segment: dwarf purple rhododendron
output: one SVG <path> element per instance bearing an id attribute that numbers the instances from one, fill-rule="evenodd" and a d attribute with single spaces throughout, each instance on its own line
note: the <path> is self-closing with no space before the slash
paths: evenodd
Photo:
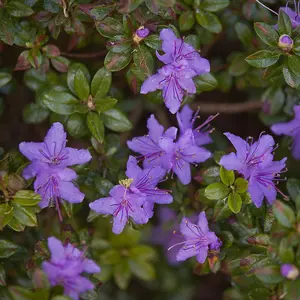
<path id="1" fill-rule="evenodd" d="M 238 299 L 299 300 L 300 282 L 300 100 L 300 1 L 270 0 L 124 0 L 118 1 L 68 0 L 0 0 L 0 300 L 56 300 L 139 299 L 227 300 Z"/>

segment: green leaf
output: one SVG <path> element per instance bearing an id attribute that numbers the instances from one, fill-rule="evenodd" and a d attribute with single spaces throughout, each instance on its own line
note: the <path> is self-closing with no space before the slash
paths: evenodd
<path id="1" fill-rule="evenodd" d="M 94 97 L 99 98 L 105 96 L 109 90 L 111 85 L 112 79 L 112 73 L 104 68 L 105 67 L 103 67 L 99 69 L 93 78 L 91 84 L 91 93 Z"/>
<path id="2" fill-rule="evenodd" d="M 199 36 L 192 34 L 189 35 L 184 38 L 184 42 L 190 45 L 195 49 L 199 49 L 201 44 L 200 41 L 200 40 Z"/>
<path id="3" fill-rule="evenodd" d="M 27 17 L 33 14 L 34 12 L 31 8 L 20 1 L 10 1 L 8 5 L 7 6 L 7 12 L 11 15 L 15 17 Z"/>
<path id="4" fill-rule="evenodd" d="M 99 112 L 103 112 L 113 108 L 117 103 L 118 101 L 117 99 L 109 97 L 105 97 L 103 98 L 96 98 L 94 101 L 95 109 Z"/>
<path id="5" fill-rule="evenodd" d="M 297 54 L 295 55 L 300 55 L 300 36 L 299 36 L 295 38 L 294 40 L 293 51 Z"/>
<path id="6" fill-rule="evenodd" d="M 10 222 L 13 217 L 13 208 L 10 204 L 6 203 L 2 203 L 4 204 L 0 204 L 0 229 L 2 229 Z"/>
<path id="7" fill-rule="evenodd" d="M 13 198 L 16 203 L 22 206 L 34 206 L 40 202 L 41 198 L 41 196 L 33 191 L 29 190 L 20 190 L 15 194 L 14 198 Z"/>
<path id="8" fill-rule="evenodd" d="M 0 286 L 6 286 L 6 274 L 4 269 L 2 265 L 0 265 Z"/>
<path id="9" fill-rule="evenodd" d="M 156 253 L 154 249 L 152 247 L 144 245 L 139 245 L 134 247 L 133 246 L 130 250 L 129 248 L 129 252 L 128 256 L 132 258 L 136 258 L 140 260 L 152 260 L 156 257 Z"/>
<path id="10" fill-rule="evenodd" d="M 203 74 L 194 78 L 194 82 L 196 86 L 197 92 L 198 93 L 202 92 L 203 91 L 211 91 L 217 88 L 218 84 L 218 83 L 214 76 L 210 73 L 205 73 L 207 74 Z"/>
<path id="11" fill-rule="evenodd" d="M 234 183 L 235 177 L 234 171 L 230 170 L 226 170 L 223 166 L 221 166 L 220 171 L 220 176 L 221 180 L 226 186 L 230 186 Z"/>
<path id="12" fill-rule="evenodd" d="M 98 113 L 94 112 L 89 112 L 87 115 L 87 125 L 92 135 L 98 142 L 102 143 L 104 140 L 104 126 L 102 121 Z"/>
<path id="13" fill-rule="evenodd" d="M 100 21 L 104 19 L 106 17 L 114 10 L 115 6 L 116 5 L 100 5 L 90 10 L 89 9 L 89 13 L 94 20 L 96 21 Z"/>
<path id="14" fill-rule="evenodd" d="M 242 205 L 242 200 L 241 196 L 237 193 L 233 191 L 233 192 L 229 194 L 228 199 L 228 205 L 231 210 L 232 211 L 237 214 L 238 213 L 240 212 Z"/>
<path id="15" fill-rule="evenodd" d="M 80 103 L 79 103 L 78 99 L 73 96 L 72 94 L 64 92 L 63 92 L 50 91 L 45 93 L 43 99 L 43 103 L 52 111 L 59 114 L 66 115 L 70 115 L 76 112 L 76 109 L 79 108 Z"/>
<path id="16" fill-rule="evenodd" d="M 208 12 L 216 12 L 225 8 L 230 4 L 230 1 L 228 0 L 204 0 L 200 2 L 200 8 Z"/>
<path id="17" fill-rule="evenodd" d="M 267 266 L 265 267 L 256 269 L 254 273 L 259 280 L 266 284 L 276 284 L 282 281 L 283 279 L 282 274 L 281 276 L 280 270 L 278 266 Z"/>
<path id="18" fill-rule="evenodd" d="M 285 12 L 283 9 L 280 9 L 279 11 L 278 26 L 278 30 L 280 35 L 287 34 L 287 35 L 291 35 L 292 33 L 292 26 L 290 18 Z"/>
<path id="19" fill-rule="evenodd" d="M 281 53 L 274 52 L 267 50 L 261 50 L 247 57 L 246 60 L 251 66 L 258 68 L 265 68 L 270 66 L 274 64 L 279 60 L 280 54 Z"/>
<path id="20" fill-rule="evenodd" d="M 293 73 L 298 77 L 300 77 L 300 57 L 295 55 L 289 55 L 288 58 L 288 64 L 289 70 Z"/>
<path id="21" fill-rule="evenodd" d="M 142 45 L 137 48 L 133 55 L 133 60 L 135 64 L 135 65 L 139 71 L 139 74 L 141 74 L 140 79 L 144 80 L 149 77 L 152 73 L 154 68 L 154 60 L 152 55 L 148 49 L 148 48 Z"/>
<path id="22" fill-rule="evenodd" d="M 251 30 L 248 25 L 239 22 L 235 25 L 235 29 L 238 39 L 243 43 L 244 47 L 248 47 L 251 43 L 253 36 L 252 38 L 252 34 Z"/>
<path id="23" fill-rule="evenodd" d="M 47 119 L 49 115 L 49 110 L 43 107 L 36 103 L 30 103 L 26 105 L 23 111 L 23 118 L 26 124 L 37 124 L 41 123 Z"/>
<path id="24" fill-rule="evenodd" d="M 7 240 L 1 239 L 0 240 L 0 258 L 7 258 L 11 256 L 16 253 L 19 249 L 19 246 Z"/>
<path id="25" fill-rule="evenodd" d="M 32 227 L 37 226 L 37 218 L 35 213 L 33 209 L 29 207 L 19 206 L 21 205 L 15 204 L 14 205 L 14 218 L 22 224 L 26 226 Z"/>
<path id="26" fill-rule="evenodd" d="M 237 53 L 233 59 L 230 65 L 228 70 L 230 75 L 239 77 L 240 76 L 244 75 L 248 70 L 250 68 L 245 59 L 245 57 L 243 53 Z"/>
<path id="27" fill-rule="evenodd" d="M 300 197 L 300 180 L 299 180 L 295 178 L 290 178 L 287 180 L 287 184 L 286 184 L 288 192 L 293 201 L 295 202 L 297 210 L 300 210 L 299 195 Z"/>
<path id="28" fill-rule="evenodd" d="M 67 128 L 68 133 L 72 136 L 76 138 L 81 138 L 85 136 L 89 133 L 89 131 L 86 125 L 86 116 L 82 114 L 76 113 L 74 114 L 73 114 L 68 118 L 66 126 Z"/>
<path id="29" fill-rule="evenodd" d="M 142 260 L 136 259 L 130 259 L 129 261 L 130 269 L 133 274 L 140 279 L 147 281 L 152 280 L 155 278 L 155 270 L 153 266 L 149 263 Z"/>
<path id="30" fill-rule="evenodd" d="M 232 212 L 229 207 L 227 201 L 225 204 L 223 200 L 218 200 L 214 208 L 213 219 L 215 221 L 217 221 L 225 219 L 229 217 L 232 213 Z"/>
<path id="31" fill-rule="evenodd" d="M 277 47 L 278 39 L 279 41 L 279 36 L 276 30 L 271 26 L 267 24 L 259 22 L 257 22 L 254 24 L 254 28 L 257 34 L 264 43 L 270 46 L 272 46 Z"/>
<path id="32" fill-rule="evenodd" d="M 109 37 L 108 38 L 123 34 L 124 32 L 122 23 L 115 19 L 110 17 L 108 17 L 103 20 L 95 23 L 97 29 L 99 33 L 105 37 Z"/>
<path id="33" fill-rule="evenodd" d="M 12 77 L 10 73 L 4 72 L 0 72 L 0 88 L 1 88 L 11 81 Z"/>
<path id="34" fill-rule="evenodd" d="M 208 199 L 213 200 L 221 200 L 225 199 L 228 195 L 230 191 L 230 190 L 225 184 L 218 182 L 217 183 L 213 183 L 209 185 L 205 188 L 205 195 Z"/>
<path id="35" fill-rule="evenodd" d="M 161 48 L 162 41 L 160 39 L 159 35 L 156 34 L 152 34 L 150 35 L 144 39 L 144 43 L 149 47 L 155 50 L 160 50 Z"/>
<path id="36" fill-rule="evenodd" d="M 58 56 L 51 59 L 52 66 L 59 72 L 63 73 L 68 72 L 71 61 L 68 59 L 62 56 Z"/>
<path id="37" fill-rule="evenodd" d="M 194 13 L 192 10 L 188 10 L 186 11 L 180 15 L 179 20 L 179 27 L 181 31 L 186 31 L 190 30 L 193 26 L 195 22 L 195 18 Z"/>
<path id="38" fill-rule="evenodd" d="M 131 123 L 125 115 L 120 111 L 116 109 L 111 109 L 106 111 L 102 114 L 104 125 L 108 128 L 116 132 L 124 132 L 132 129 L 132 125 Z"/>
<path id="39" fill-rule="evenodd" d="M 132 50 L 132 39 L 131 39 L 126 36 L 121 35 L 117 35 L 110 39 L 110 41 L 107 45 L 107 49 L 112 52 L 117 53 L 122 53 L 127 52 Z"/>
<path id="40" fill-rule="evenodd" d="M 76 73 L 78 70 L 79 69 L 83 72 L 86 78 L 90 81 L 90 74 L 87 68 L 84 64 L 78 63 L 72 63 L 69 68 L 68 71 L 67 76 L 67 80 L 68 86 L 72 93 L 76 94 L 76 92 L 74 86 L 75 77 Z"/>
<path id="41" fill-rule="evenodd" d="M 12 219 L 11 217 L 11 219 L 7 225 L 15 231 L 20 232 L 20 231 L 24 231 L 25 227 L 25 225 L 21 224 L 17 219 L 13 217 Z"/>
<path id="42" fill-rule="evenodd" d="M 89 82 L 87 78 L 81 69 L 80 68 L 76 71 L 74 79 L 74 89 L 77 96 L 82 100 L 87 100 L 89 96 L 90 92 L 90 86 Z"/>
<path id="43" fill-rule="evenodd" d="M 273 212 L 275 217 L 279 223 L 283 226 L 288 228 L 292 228 L 294 223 L 295 223 L 295 215 L 293 209 L 287 205 L 277 200 L 273 205 Z"/>
<path id="44" fill-rule="evenodd" d="M 242 178 L 237 178 L 234 183 L 235 189 L 236 192 L 240 194 L 245 193 L 247 191 L 248 187 L 248 181 Z"/>
<path id="45" fill-rule="evenodd" d="M 294 256 L 295 258 L 293 247 L 292 247 L 288 238 L 282 238 L 281 242 L 280 240 L 279 251 L 279 256 L 282 263 L 293 263 L 294 261 Z"/>
<path id="46" fill-rule="evenodd" d="M 43 57 L 40 50 L 37 48 L 31 48 L 33 49 L 29 50 L 28 56 L 28 60 L 30 63 L 32 67 L 37 69 L 40 68 L 43 60 Z"/>
<path id="47" fill-rule="evenodd" d="M 106 56 L 104 62 L 106 69 L 112 72 L 119 71 L 123 69 L 130 63 L 132 56 L 131 51 L 126 52 L 122 53 L 115 53 L 111 51 L 109 51 Z"/>
<path id="48" fill-rule="evenodd" d="M 127 1 L 122 1 L 122 4 L 119 10 L 122 14 L 130 13 L 140 6 L 144 1 L 145 0 L 125 0 Z"/>
<path id="49" fill-rule="evenodd" d="M 10 286 L 8 289 L 10 294 L 12 298 L 12 300 L 48 300 L 49 298 L 49 289 L 36 289 L 34 292 L 22 287 L 18 286 Z"/>
<path id="50" fill-rule="evenodd" d="M 219 18 L 214 14 L 209 12 L 206 12 L 199 10 L 197 11 L 196 12 L 196 18 L 199 24 L 203 27 L 209 31 L 213 33 L 220 33 L 222 30 L 222 25 L 220 22 Z"/>
<path id="51" fill-rule="evenodd" d="M 115 265 L 113 270 L 114 278 L 116 283 L 120 289 L 126 289 L 128 286 L 129 282 L 131 278 L 131 273 L 129 265 L 127 260 L 123 259 L 121 262 Z"/>
<path id="52" fill-rule="evenodd" d="M 285 284 L 286 286 L 285 290 L 286 292 L 285 298 L 291 300 L 298 300 L 300 299 L 299 294 L 300 296 L 300 278 L 299 278 L 295 280 L 287 280 Z"/>

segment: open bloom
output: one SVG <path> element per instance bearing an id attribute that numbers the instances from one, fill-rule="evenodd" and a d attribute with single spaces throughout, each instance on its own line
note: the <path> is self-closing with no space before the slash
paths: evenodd
<path id="1" fill-rule="evenodd" d="M 92 282 L 80 274 L 84 272 L 92 274 L 100 272 L 98 265 L 91 260 L 86 258 L 83 252 L 82 252 L 70 244 L 63 246 L 61 242 L 53 236 L 48 239 L 48 246 L 51 253 L 51 259 L 47 262 L 43 262 L 42 267 L 48 278 L 51 285 L 52 286 L 60 285 L 64 287 L 64 294 L 75 300 L 78 300 L 80 293 L 90 290 L 94 288 Z"/>
<path id="2" fill-rule="evenodd" d="M 110 192 L 110 197 L 101 198 L 89 204 L 90 208 L 98 213 L 103 214 L 108 214 L 113 216 L 113 226 L 112 231 L 116 234 L 120 234 L 123 230 L 130 217 L 133 219 L 135 223 L 139 224 L 143 224 L 147 223 L 149 218 L 147 214 L 144 210 L 142 206 L 146 200 L 146 195 L 139 193 L 132 193 L 129 189 L 132 179 L 126 179 L 128 180 L 120 181 L 121 185 L 114 186 Z"/>
<path id="3" fill-rule="evenodd" d="M 213 131 L 212 130 L 209 124 L 217 115 L 213 116 L 210 116 L 204 123 L 199 126 L 195 127 L 195 122 L 198 117 L 199 112 L 200 108 L 195 112 L 187 105 L 185 105 L 181 110 L 181 111 L 176 113 L 177 120 L 181 135 L 185 133 L 188 129 L 192 129 L 193 131 L 194 138 L 196 145 L 200 146 L 208 144 L 212 142 L 212 140 L 209 134 Z"/>
<path id="4" fill-rule="evenodd" d="M 210 65 L 208 61 L 200 56 L 196 50 L 190 45 L 186 43 L 181 39 L 176 37 L 174 33 L 171 29 L 163 29 L 160 33 L 160 38 L 162 41 L 162 49 L 165 53 L 161 56 L 157 51 L 157 58 L 167 65 L 158 70 L 157 74 L 152 75 L 145 81 L 141 87 L 141 93 L 144 94 L 158 90 L 162 90 L 164 100 L 166 105 L 172 114 L 177 112 L 181 104 L 184 94 L 196 94 L 196 88 L 192 78 L 210 71 Z"/>
<path id="5" fill-rule="evenodd" d="M 295 5 L 294 10 L 290 8 L 287 6 L 289 1 L 288 1 L 286 6 L 284 7 L 280 7 L 280 10 L 282 10 L 289 16 L 292 26 L 292 28 L 296 28 L 296 27 L 300 26 L 300 2 L 299 2 L 296 4 Z"/>
<path id="6" fill-rule="evenodd" d="M 157 185 L 162 181 L 166 174 L 166 170 L 159 166 L 155 166 L 144 169 L 143 170 L 138 166 L 137 161 L 133 156 L 130 156 L 127 163 L 127 167 L 126 176 L 133 180 L 129 188 L 132 193 L 138 193 L 142 194 L 146 196 L 146 201 L 143 206 L 147 212 L 149 217 L 152 217 L 153 213 L 153 207 L 154 203 L 161 204 L 170 204 L 173 200 L 172 196 L 170 195 L 168 191 L 159 189 Z"/>
<path id="7" fill-rule="evenodd" d="M 170 169 L 170 162 L 167 156 L 168 154 L 160 147 L 158 142 L 162 138 L 168 138 L 172 140 L 176 139 L 177 132 L 177 128 L 171 127 L 165 131 L 163 126 L 159 124 L 154 115 L 151 115 L 147 122 L 147 127 L 149 131 L 148 135 L 133 138 L 132 140 L 127 142 L 128 147 L 133 151 L 141 154 L 144 161 L 144 166 L 145 168 L 158 165 L 167 170 Z"/>
<path id="8" fill-rule="evenodd" d="M 180 225 L 180 231 L 184 237 L 185 241 L 176 244 L 169 248 L 170 249 L 179 245 L 183 245 L 179 251 L 176 257 L 177 261 L 183 261 L 191 257 L 196 256 L 198 263 L 204 263 L 207 257 L 209 250 L 214 250 L 218 251 L 222 244 L 218 238 L 215 233 L 209 230 L 208 224 L 205 212 L 200 212 L 197 225 L 190 222 L 187 218 L 183 218 L 183 219 Z"/>
<path id="9" fill-rule="evenodd" d="M 222 157 L 219 163 L 228 170 L 235 170 L 244 175 L 247 180 L 252 170 L 252 169 L 259 166 L 262 167 L 269 164 L 273 159 L 273 155 L 274 147 L 275 143 L 273 137 L 269 135 L 261 135 L 257 142 L 253 142 L 253 139 L 244 140 L 241 138 L 230 133 L 223 133 L 230 141 L 233 145 L 236 150 L 236 153 L 231 153 Z"/>
<path id="10" fill-rule="evenodd" d="M 192 131 L 193 130 L 189 129 L 180 137 L 178 141 L 174 143 L 173 141 L 167 138 L 162 138 L 159 142 L 159 144 L 164 151 L 169 154 L 168 156 L 170 159 L 171 171 L 177 175 L 182 184 L 189 184 L 191 180 L 191 173 L 190 164 L 194 164 L 206 161 L 207 159 L 211 157 L 211 153 L 207 150 L 201 147 L 196 146 L 195 143 Z"/>
<path id="11" fill-rule="evenodd" d="M 252 200 L 256 207 L 261 207 L 265 196 L 269 204 L 272 204 L 276 199 L 277 192 L 281 192 L 276 186 L 276 182 L 280 180 L 280 174 L 284 171 L 285 167 L 286 157 L 280 161 L 274 161 L 267 165 L 262 167 L 254 168 L 249 178 L 248 189 L 251 196 Z"/>
<path id="12" fill-rule="evenodd" d="M 294 111 L 295 115 L 293 120 L 289 121 L 290 122 L 276 124 L 271 126 L 271 129 L 275 134 L 280 135 L 284 134 L 293 138 L 292 153 L 295 158 L 295 159 L 299 160 L 300 158 L 300 105 L 294 106 Z"/>
<path id="13" fill-rule="evenodd" d="M 43 171 L 45 164 L 49 167 L 56 167 L 63 168 L 74 165 L 79 164 L 83 164 L 89 161 L 91 158 L 89 151 L 84 149 L 80 150 L 68 147 L 66 147 L 66 134 L 62 124 L 56 121 L 49 130 L 43 142 L 35 143 L 37 142 L 24 142 L 20 143 L 19 148 L 21 153 L 32 162 L 28 167 L 24 169 L 23 176 L 27 179 L 36 176 L 38 173 Z"/>

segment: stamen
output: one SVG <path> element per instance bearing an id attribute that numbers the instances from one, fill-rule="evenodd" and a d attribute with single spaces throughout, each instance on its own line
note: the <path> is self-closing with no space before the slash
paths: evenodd
<path id="1" fill-rule="evenodd" d="M 264 4 L 258 0 L 256 0 L 256 2 L 266 9 L 278 16 L 279 14 L 270 8 L 268 7 Z"/>

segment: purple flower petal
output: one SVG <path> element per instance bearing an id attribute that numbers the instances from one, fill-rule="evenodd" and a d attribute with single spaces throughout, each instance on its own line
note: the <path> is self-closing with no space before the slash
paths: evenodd
<path id="1" fill-rule="evenodd" d="M 33 160 L 38 159 L 42 161 L 45 159 L 40 150 L 45 151 L 45 147 L 44 143 L 27 142 L 23 142 L 19 144 L 19 149 L 22 154 L 28 159 L 32 161 Z"/>
<path id="2" fill-rule="evenodd" d="M 55 157 L 59 155 L 65 147 L 66 145 L 66 134 L 64 130 L 64 128 L 62 124 L 58 122 L 54 123 L 53 124 L 49 130 L 44 140 L 46 148 L 47 148 L 49 154 L 53 157 Z"/>
<path id="3" fill-rule="evenodd" d="M 60 195 L 61 198 L 71 203 L 78 203 L 82 202 L 85 196 L 83 193 L 81 193 L 79 189 L 71 182 L 60 181 L 59 183 L 58 181 L 58 187 Z"/>

